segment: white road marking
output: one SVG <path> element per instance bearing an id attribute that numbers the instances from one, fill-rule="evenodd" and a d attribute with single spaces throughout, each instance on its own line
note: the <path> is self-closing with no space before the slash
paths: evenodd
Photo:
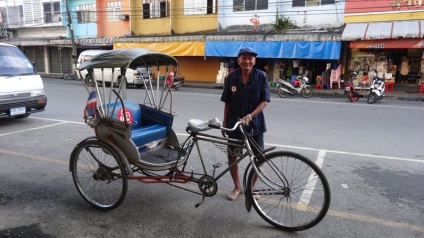
<path id="1" fill-rule="evenodd" d="M 314 190 L 316 185 L 318 176 L 313 172 L 315 171 L 311 171 L 311 173 L 308 179 L 308 181 L 305 185 L 305 189 L 303 191 L 298 203 L 300 205 L 304 204 L 302 205 L 308 206 Z M 323 163 L 326 152 L 325 150 L 320 150 L 317 156 L 317 159 L 315 163 L 317 164 L 319 168 L 322 168 Z"/>
<path id="2" fill-rule="evenodd" d="M 346 189 L 348 188 L 348 185 L 346 184 L 341 184 L 342 187 Z"/>
<path id="3" fill-rule="evenodd" d="M 82 122 L 78 122 L 65 120 L 55 119 L 46 118 L 36 117 L 31 117 L 31 119 L 46 120 L 51 121 L 64 122 L 68 123 L 77 124 L 86 125 L 86 123 Z"/>
<path id="4" fill-rule="evenodd" d="M 0 137 L 3 136 L 15 134 L 29 131 L 41 129 L 45 128 L 59 125 L 67 123 L 68 122 L 61 121 L 63 122 L 61 122 L 54 124 L 44 126 L 40 127 L 37 127 L 29 129 L 18 131 L 16 131 L 9 133 L 0 134 Z"/>
<path id="5" fill-rule="evenodd" d="M 362 157 L 369 157 L 383 159 L 391 160 L 395 160 L 409 162 L 413 162 L 424 163 L 424 159 L 420 160 L 421 159 L 416 159 L 404 158 L 388 156 L 380 155 L 368 154 L 362 153 L 348 152 L 332 150 L 326 150 L 327 153 L 333 153 L 340 154 L 357 156 Z M 295 146 L 283 145 L 276 144 L 264 143 L 269 146 L 283 147 L 287 148 L 303 150 L 318 151 L 322 150 L 324 149 L 320 149 L 312 148 Z"/>

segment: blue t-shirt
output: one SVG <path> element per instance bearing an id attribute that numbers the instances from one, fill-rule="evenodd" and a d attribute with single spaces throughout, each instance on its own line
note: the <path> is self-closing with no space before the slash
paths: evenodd
<path id="1" fill-rule="evenodd" d="M 228 128 L 232 128 L 238 120 L 252 112 L 260 102 L 265 101 L 270 102 L 270 93 L 268 83 L 268 79 L 266 73 L 263 71 L 253 68 L 249 77 L 249 81 L 244 85 L 241 76 L 241 70 L 238 69 L 228 74 L 225 80 L 223 93 L 220 101 L 231 104 L 231 110 L 228 118 L 227 125 Z M 267 131 L 263 112 L 262 112 L 255 116 L 254 116 L 246 129 L 253 135 L 261 134 Z M 238 134 L 236 133 L 230 133 L 233 134 Z"/>

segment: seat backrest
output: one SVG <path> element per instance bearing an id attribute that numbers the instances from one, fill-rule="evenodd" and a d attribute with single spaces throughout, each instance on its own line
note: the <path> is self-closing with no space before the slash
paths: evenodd
<path id="1" fill-rule="evenodd" d="M 125 111 L 125 117 L 124 116 L 124 111 L 121 103 L 117 102 L 113 115 L 113 118 L 122 121 L 124 121 L 126 117 L 126 119 L 127 123 L 132 125 L 132 128 L 136 128 L 141 126 L 141 108 L 139 104 L 135 102 L 126 100 L 124 101 Z M 114 101 L 110 105 L 110 109 L 108 110 L 112 111 L 114 105 Z"/>
<path id="2" fill-rule="evenodd" d="M 169 113 L 152 108 L 144 105 L 140 105 L 142 112 L 142 116 L 141 120 L 143 125 L 161 125 L 166 127 L 167 135 L 172 126 L 173 122 L 173 115 Z"/>
<path id="3" fill-rule="evenodd" d="M 338 68 L 336 70 L 336 79 L 339 80 L 340 80 L 342 71 L 342 64 L 339 64 Z"/>
<path id="4" fill-rule="evenodd" d="M 337 73 L 337 70 L 332 69 L 331 71 L 331 75 L 330 78 L 332 81 L 336 81 L 337 79 L 337 75 L 336 77 Z"/>

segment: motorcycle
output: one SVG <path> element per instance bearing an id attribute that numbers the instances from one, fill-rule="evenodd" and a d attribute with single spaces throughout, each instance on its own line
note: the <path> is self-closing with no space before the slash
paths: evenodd
<path id="1" fill-rule="evenodd" d="M 350 79 L 344 84 L 345 88 L 345 89 L 344 93 L 348 95 L 347 96 L 350 102 L 358 101 L 360 99 L 358 98 L 364 97 L 358 93 L 355 89 L 353 85 L 353 80 L 356 79 L 357 75 L 356 72 L 353 72 L 351 75 Z"/>
<path id="2" fill-rule="evenodd" d="M 301 94 L 304 98 L 308 98 L 312 96 L 313 95 L 313 91 L 311 87 L 312 86 L 307 85 L 307 84 L 309 80 L 307 77 L 303 77 L 299 76 L 294 83 L 296 86 L 285 80 L 279 79 L 278 82 L 278 94 L 280 97 L 285 98 L 289 95 L 294 96 L 292 95 L 298 94 L 296 93 Z"/>
<path id="3" fill-rule="evenodd" d="M 381 78 L 375 77 L 373 80 L 372 84 L 370 87 L 370 91 L 367 98 L 367 102 L 370 104 L 372 104 L 376 102 L 381 100 L 384 96 L 385 87 L 385 83 L 383 79 Z"/>
<path id="4" fill-rule="evenodd" d="M 183 82 L 184 84 L 185 78 L 185 77 L 179 74 L 176 76 L 175 77 L 175 73 L 171 71 L 171 73 L 170 71 L 166 80 L 166 84 L 170 87 L 171 90 L 174 89 L 178 91 L 181 89 Z"/>

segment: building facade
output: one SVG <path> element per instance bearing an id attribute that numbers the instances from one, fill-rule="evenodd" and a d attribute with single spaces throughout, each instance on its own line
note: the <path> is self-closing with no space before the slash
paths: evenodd
<path id="1" fill-rule="evenodd" d="M 142 47 L 170 54 L 176 57 L 180 63 L 179 72 L 185 76 L 188 81 L 217 82 L 225 72 L 236 68 L 235 59 L 239 47 L 246 46 L 252 47 L 259 52 L 257 67 L 269 70 L 270 79 L 288 76 L 289 68 L 295 66 L 300 62 L 302 70 L 295 69 L 296 74 L 305 74 L 313 79 L 327 67 L 329 63 L 343 59 L 344 45 L 341 39 L 344 21 L 345 2 L 336 0 L 295 0 L 291 1 L 271 0 L 258 0 L 254 1 L 236 0 L 144 0 L 140 1 L 130 0 L 113 1 L 109 0 L 67 0 L 63 1 L 41 0 L 22 0 L 0 7 L 4 19 L 19 19 L 11 21 L 16 23 L 20 19 L 32 19 L 32 22 L 40 21 L 44 24 L 9 24 L 8 29 L 17 34 L 3 40 L 20 47 L 34 61 L 39 72 L 52 73 L 61 73 L 73 68 L 72 47 L 76 47 L 79 53 L 86 49 L 134 48 Z M 39 4 L 41 11 L 29 13 L 20 10 L 35 3 Z M 280 26 L 288 22 L 297 28 L 289 29 Z"/>

